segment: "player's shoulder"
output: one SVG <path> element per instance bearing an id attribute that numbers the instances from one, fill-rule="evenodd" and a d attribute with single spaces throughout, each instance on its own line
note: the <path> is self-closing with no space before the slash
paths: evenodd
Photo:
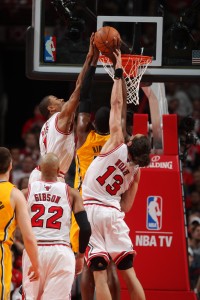
<path id="1" fill-rule="evenodd" d="M 51 122 L 58 118 L 60 114 L 60 112 L 56 112 L 51 116 L 50 117 L 47 121 L 47 122 Z"/>
<path id="2" fill-rule="evenodd" d="M 109 139 L 102 149 L 101 154 L 100 152 L 100 157 L 101 155 L 103 156 L 112 155 L 112 157 L 116 155 L 117 157 L 120 153 L 120 155 L 127 156 L 128 151 L 127 146 L 126 144 L 122 143 L 113 143 L 112 140 L 109 144 Z"/>
<path id="3" fill-rule="evenodd" d="M 25 201 L 25 197 L 21 190 L 20 191 L 17 187 L 13 186 L 13 189 L 11 191 L 11 202 L 12 200 L 15 204 L 16 202 L 18 203 L 22 201 Z"/>

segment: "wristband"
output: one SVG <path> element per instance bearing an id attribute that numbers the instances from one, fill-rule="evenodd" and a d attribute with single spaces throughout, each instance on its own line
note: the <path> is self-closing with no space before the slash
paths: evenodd
<path id="1" fill-rule="evenodd" d="M 121 79 L 123 76 L 123 69 L 121 68 L 119 68 L 115 70 L 114 79 Z"/>

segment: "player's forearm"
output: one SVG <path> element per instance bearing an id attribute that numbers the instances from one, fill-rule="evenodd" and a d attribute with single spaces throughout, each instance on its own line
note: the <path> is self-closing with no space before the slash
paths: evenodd
<path id="1" fill-rule="evenodd" d="M 126 126 L 127 110 L 127 92 L 125 80 L 126 79 L 122 78 L 122 89 L 123 99 L 122 114 L 122 128 L 124 136 L 125 138 L 126 136 Z"/>
<path id="2" fill-rule="evenodd" d="M 83 77 L 84 78 L 87 71 L 91 63 L 92 59 L 92 58 L 91 54 L 88 54 L 85 61 L 81 71 L 77 79 L 76 84 L 76 89 L 80 89 L 83 81 Z"/>
<path id="3" fill-rule="evenodd" d="M 80 97 L 79 112 L 83 112 L 90 113 L 91 111 L 91 90 L 93 79 L 95 74 L 96 68 L 95 66 L 90 66 L 87 72 L 86 73 L 85 78 L 84 78 L 82 86 L 81 85 Z"/>
<path id="4" fill-rule="evenodd" d="M 112 135 L 116 133 L 117 132 L 122 131 L 122 123 L 121 125 L 122 120 L 121 118 L 123 101 L 122 98 L 122 82 L 120 78 L 119 80 L 115 80 L 113 86 L 111 96 L 111 107 L 109 123 L 110 133 Z"/>
<path id="5" fill-rule="evenodd" d="M 89 241 L 91 234 L 91 227 L 87 217 L 86 211 L 81 211 L 75 214 L 74 214 L 76 221 L 80 229 L 79 234 L 79 252 L 80 254 L 84 254 L 86 249 L 89 242 Z"/>
<path id="6" fill-rule="evenodd" d="M 25 248 L 28 255 L 30 259 L 32 265 L 34 269 L 38 269 L 39 268 L 38 251 L 37 243 L 35 239 L 34 235 L 30 235 L 27 237 L 23 238 Z"/>
<path id="7" fill-rule="evenodd" d="M 90 65 L 91 59 L 91 58 L 92 57 L 88 56 L 79 75 L 77 80 L 76 83 L 75 89 L 71 96 L 69 100 L 73 111 L 76 110 L 76 109 L 78 106 L 80 98 L 80 93 L 83 80 L 86 73 Z"/>
<path id="8" fill-rule="evenodd" d="M 136 194 L 138 189 L 138 185 L 137 183 L 133 183 L 131 187 L 122 195 L 120 204 L 121 208 L 122 211 L 126 213 L 130 211 L 134 202 Z"/>
<path id="9" fill-rule="evenodd" d="M 88 71 L 90 65 L 91 59 L 90 55 L 89 57 L 88 55 L 84 64 L 81 72 L 78 77 L 76 84 L 75 89 L 70 98 L 67 104 L 67 102 L 66 101 L 64 108 L 63 106 L 63 111 L 67 110 L 67 113 L 73 113 L 77 108 L 79 103 L 81 90 L 82 83 L 87 71 Z M 66 110 L 65 108 L 66 105 Z"/>

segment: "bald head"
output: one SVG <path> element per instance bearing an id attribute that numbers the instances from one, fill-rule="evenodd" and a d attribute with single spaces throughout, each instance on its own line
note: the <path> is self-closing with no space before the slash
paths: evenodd
<path id="1" fill-rule="evenodd" d="M 52 181 L 57 180 L 57 176 L 59 171 L 59 160 L 57 156 L 53 153 L 49 153 L 47 154 L 41 158 L 40 165 L 40 167 L 42 175 L 42 180 L 48 181 Z"/>

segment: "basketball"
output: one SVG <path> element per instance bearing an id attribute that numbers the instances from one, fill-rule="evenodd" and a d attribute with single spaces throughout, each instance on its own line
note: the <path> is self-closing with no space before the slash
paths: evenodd
<path id="1" fill-rule="evenodd" d="M 114 28 L 109 26 L 106 26 L 102 27 L 95 33 L 94 42 L 99 51 L 103 54 L 107 54 L 112 52 L 114 48 L 119 46 L 120 36 L 119 32 Z M 116 37 L 117 43 L 115 40 Z"/>

